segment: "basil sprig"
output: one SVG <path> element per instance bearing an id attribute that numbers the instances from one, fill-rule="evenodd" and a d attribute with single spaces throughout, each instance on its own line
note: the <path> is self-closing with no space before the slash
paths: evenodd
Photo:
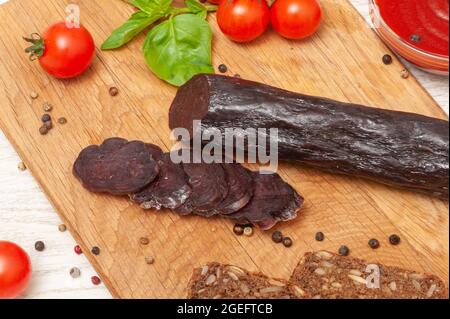
<path id="1" fill-rule="evenodd" d="M 127 0 L 138 9 L 123 25 L 113 31 L 102 45 L 102 50 L 108 50 L 120 48 L 129 42 L 146 29 L 151 28 L 147 35 L 143 48 L 145 59 L 150 69 L 161 79 L 175 86 L 183 85 L 195 75 L 201 73 L 215 73 L 211 60 L 212 30 L 205 20 L 208 12 L 217 11 L 217 6 L 205 5 L 196 0 L 185 0 L 185 7 L 172 7 L 173 0 Z"/>

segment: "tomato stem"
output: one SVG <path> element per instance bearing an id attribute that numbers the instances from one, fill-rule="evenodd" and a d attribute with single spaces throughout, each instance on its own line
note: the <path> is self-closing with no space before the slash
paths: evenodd
<path id="1" fill-rule="evenodd" d="M 45 46 L 43 38 L 37 33 L 33 33 L 28 37 L 23 37 L 23 39 L 27 42 L 31 43 L 32 45 L 26 48 L 25 52 L 30 54 L 29 58 L 32 62 L 33 61 L 40 57 L 44 54 Z"/>

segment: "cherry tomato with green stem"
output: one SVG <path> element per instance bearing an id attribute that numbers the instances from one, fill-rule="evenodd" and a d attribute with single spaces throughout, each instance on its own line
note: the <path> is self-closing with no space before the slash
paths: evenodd
<path id="1" fill-rule="evenodd" d="M 38 59 L 41 66 L 46 72 L 58 78 L 72 78 L 77 76 L 87 70 L 93 60 L 95 49 L 94 41 L 88 30 L 81 25 L 72 27 L 67 26 L 65 22 L 59 22 L 49 27 L 41 36 L 35 33 L 29 38 L 23 38 L 33 45 L 26 49 L 26 53 L 30 53 L 30 59 Z"/>
<path id="2" fill-rule="evenodd" d="M 218 24 L 222 32 L 230 39 L 237 42 L 248 42 L 254 40 L 263 34 L 266 30 L 270 21 L 270 12 L 265 0 L 222 0 L 219 5 L 218 10 L 216 15 Z"/>
<path id="3" fill-rule="evenodd" d="M 29 283 L 31 275 L 31 265 L 29 257 L 23 249 L 14 243 L 5 241 L 0 241 L 0 299 L 5 298 L 15 298 L 25 291 Z"/>
<path id="4" fill-rule="evenodd" d="M 321 22 L 322 12 L 321 8 L 317 0 L 277 0 L 272 6 L 270 10 L 271 20 L 272 25 L 276 32 L 282 36 L 289 39 L 302 39 L 310 36 L 316 32 L 319 27 Z"/>

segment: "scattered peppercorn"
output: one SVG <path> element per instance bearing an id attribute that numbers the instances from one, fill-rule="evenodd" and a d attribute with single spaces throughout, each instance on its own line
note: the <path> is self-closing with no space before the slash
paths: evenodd
<path id="1" fill-rule="evenodd" d="M 380 247 L 380 244 L 378 240 L 376 239 L 370 239 L 368 243 L 368 245 L 371 247 L 369 248 L 376 249 Z"/>
<path id="2" fill-rule="evenodd" d="M 149 256 L 145 258 L 145 262 L 149 265 L 154 264 L 155 260 L 154 257 L 150 256 Z"/>
<path id="3" fill-rule="evenodd" d="M 390 244 L 394 245 L 398 245 L 399 244 L 401 240 L 399 236 L 395 234 L 394 234 L 390 236 L 389 239 Z"/>
<path id="4" fill-rule="evenodd" d="M 408 78 L 410 74 L 408 70 L 404 69 L 403 69 L 400 74 L 402 75 L 400 76 L 404 79 L 407 79 Z"/>
<path id="5" fill-rule="evenodd" d="M 30 98 L 34 100 L 38 98 L 38 96 L 39 96 L 37 92 L 33 91 L 31 92 L 30 93 Z"/>
<path id="6" fill-rule="evenodd" d="M 23 162 L 19 162 L 18 167 L 19 170 L 21 171 L 25 171 L 27 168 L 25 164 Z"/>
<path id="7" fill-rule="evenodd" d="M 208 1 L 206 0 L 198 0 L 202 3 L 206 3 Z"/>
<path id="8" fill-rule="evenodd" d="M 141 237 L 139 241 L 141 245 L 148 245 L 150 241 L 149 240 L 147 237 Z"/>
<path id="9" fill-rule="evenodd" d="M 44 126 L 49 130 L 51 130 L 53 128 L 53 124 L 52 121 L 46 121 L 45 123 L 44 121 Z"/>
<path id="10" fill-rule="evenodd" d="M 91 280 L 94 285 L 99 285 L 101 282 L 100 278 L 97 276 L 93 276 L 92 275 Z"/>
<path id="11" fill-rule="evenodd" d="M 410 39 L 412 40 L 410 41 L 416 42 L 420 42 L 421 40 L 421 39 L 420 35 L 414 34 L 412 35 L 411 35 Z"/>
<path id="12" fill-rule="evenodd" d="M 339 254 L 342 256 L 348 256 L 350 252 L 349 248 L 346 246 L 344 245 L 340 247 L 339 250 Z"/>
<path id="13" fill-rule="evenodd" d="M 228 67 L 224 64 L 220 64 L 218 68 L 219 72 L 224 73 L 226 73 L 228 71 Z"/>
<path id="14" fill-rule="evenodd" d="M 387 54 L 385 54 L 382 59 L 383 63 L 386 65 L 387 65 L 391 64 L 393 60 L 391 55 Z"/>
<path id="15" fill-rule="evenodd" d="M 46 102 L 43 105 L 43 110 L 46 112 L 51 112 L 53 108 L 53 107 L 50 103 Z"/>
<path id="16" fill-rule="evenodd" d="M 317 232 L 315 236 L 315 240 L 320 242 L 324 241 L 325 237 L 323 232 Z"/>
<path id="17" fill-rule="evenodd" d="M 79 268 L 75 267 L 74 267 L 70 269 L 70 274 L 72 278 L 79 278 L 81 274 L 81 272 Z"/>
<path id="18" fill-rule="evenodd" d="M 78 245 L 77 244 L 74 248 L 74 252 L 79 255 L 83 254 L 82 253 L 82 250 L 80 246 Z"/>
<path id="19" fill-rule="evenodd" d="M 244 228 L 243 233 L 245 236 L 249 237 L 253 235 L 253 228 L 249 226 L 248 226 Z"/>
<path id="20" fill-rule="evenodd" d="M 283 236 L 281 231 L 276 231 L 272 234 L 272 238 L 273 242 L 277 243 L 281 243 L 283 240 Z"/>
<path id="21" fill-rule="evenodd" d="M 64 117 L 62 117 L 58 119 L 58 123 L 62 125 L 66 124 L 67 123 L 67 119 Z"/>
<path id="22" fill-rule="evenodd" d="M 92 254 L 97 255 L 101 254 L 100 253 L 100 248 L 96 246 L 94 246 L 91 250 Z"/>
<path id="23" fill-rule="evenodd" d="M 115 96 L 117 96 L 119 92 L 118 88 L 116 87 L 111 87 L 109 90 L 109 94 L 114 97 Z"/>
<path id="24" fill-rule="evenodd" d="M 45 135 L 47 134 L 49 130 L 48 130 L 47 126 L 44 125 L 39 128 L 39 132 L 41 135 Z"/>
<path id="25" fill-rule="evenodd" d="M 41 252 L 45 249 L 45 245 L 44 242 L 40 241 L 37 241 L 35 244 L 35 249 L 40 252 Z"/>
<path id="26" fill-rule="evenodd" d="M 42 122 L 44 123 L 52 120 L 50 115 L 48 114 L 43 114 L 41 118 Z"/>
<path id="27" fill-rule="evenodd" d="M 62 224 L 61 223 L 58 227 L 58 230 L 61 232 L 65 232 L 67 230 L 66 225 Z"/>
<path id="28" fill-rule="evenodd" d="M 286 247 L 291 247 L 293 244 L 293 242 L 291 238 L 289 237 L 284 237 L 283 240 L 283 245 Z"/>
<path id="29" fill-rule="evenodd" d="M 242 225 L 237 224 L 233 227 L 233 231 L 236 235 L 240 236 L 243 235 L 244 231 L 244 227 Z"/>

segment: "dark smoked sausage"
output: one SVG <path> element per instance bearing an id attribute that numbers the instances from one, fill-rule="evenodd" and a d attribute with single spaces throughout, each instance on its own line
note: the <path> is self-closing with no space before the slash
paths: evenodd
<path id="1" fill-rule="evenodd" d="M 449 192 L 449 126 L 447 121 L 410 113 L 379 109 L 295 93 L 251 81 L 217 75 L 198 75 L 180 88 L 170 109 L 169 120 L 170 129 L 185 128 L 192 132 L 193 120 L 202 120 L 202 131 L 212 128 L 219 129 L 224 137 L 226 128 L 278 128 L 279 142 L 279 159 L 295 161 L 330 172 L 366 178 L 385 184 L 412 190 L 448 200 Z"/>

